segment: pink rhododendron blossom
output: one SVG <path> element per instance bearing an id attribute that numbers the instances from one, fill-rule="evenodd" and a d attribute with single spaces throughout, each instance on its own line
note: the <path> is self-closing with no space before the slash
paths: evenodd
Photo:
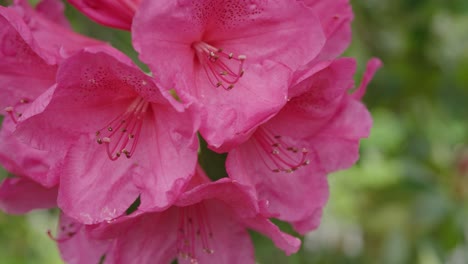
<path id="1" fill-rule="evenodd" d="M 371 118 L 366 108 L 347 93 L 353 85 L 353 76 L 355 69 L 354 59 L 341 59 L 331 62 L 323 63 L 312 69 L 309 76 L 291 89 L 296 93 L 278 115 L 259 127 L 249 140 L 238 148 L 229 153 L 226 165 L 228 173 L 232 178 L 255 187 L 259 199 L 268 201 L 268 210 L 277 218 L 291 222 L 298 232 L 304 233 L 318 227 L 322 208 L 328 199 L 328 190 L 326 176 L 329 172 L 348 167 L 357 160 L 359 140 L 368 135 L 371 124 Z M 372 77 L 367 74 L 365 79 Z"/>
<path id="2" fill-rule="evenodd" d="M 253 129 L 276 113 L 285 103 L 290 71 L 306 64 L 316 57 L 324 44 L 325 38 L 320 22 L 316 17 L 314 11 L 299 2 L 283 0 L 267 1 L 227 1 L 213 0 L 191 1 L 187 0 L 167 2 L 168 1 L 142 1 L 132 26 L 134 47 L 140 52 L 140 58 L 147 63 L 166 89 L 174 88 L 183 101 L 195 101 L 200 103 L 202 119 L 200 132 L 213 149 L 224 151 L 246 139 Z"/>
<path id="3" fill-rule="evenodd" d="M 141 0 L 68 0 L 72 5 L 95 21 L 106 26 L 113 27 L 126 30 L 130 30 L 132 22 L 133 17 L 136 11 Z"/>
<path id="4" fill-rule="evenodd" d="M 253 229 L 271 238 L 276 245 L 288 254 L 296 252 L 300 245 L 300 240 L 283 233 L 272 223 L 266 218 L 259 214 L 257 203 L 249 188 L 226 178 L 215 182 L 209 182 L 199 168 L 197 177 L 202 177 L 199 184 L 182 194 L 172 207 L 162 212 L 148 213 L 142 213 L 138 211 L 108 224 L 102 224 L 91 231 L 95 237 L 114 239 L 115 245 L 110 252 L 110 257 L 114 258 L 114 263 L 169 263 L 173 259 L 178 258 L 179 263 L 254 263 L 254 256 L 253 247 L 247 229 Z"/>
<path id="5" fill-rule="evenodd" d="M 91 237 L 85 226 L 62 213 L 59 220 L 57 231 L 57 235 L 54 237 L 50 231 L 48 235 L 57 242 L 60 253 L 65 263 L 69 264 L 110 263 L 115 263 L 108 254 L 113 242 L 112 240 L 98 240 Z"/>
<path id="6" fill-rule="evenodd" d="M 198 142 L 195 133 L 197 126 L 194 118 L 187 112 L 175 109 L 176 102 L 162 96 L 152 78 L 142 72 L 127 59 L 121 57 L 120 53 L 111 50 L 101 51 L 86 50 L 74 55 L 60 65 L 57 75 L 57 85 L 52 87 L 38 98 L 24 113 L 16 132 L 22 139 L 40 149 L 66 154 L 61 175 L 58 202 L 60 208 L 69 216 L 87 224 L 112 219 L 122 214 L 133 201 L 141 194 L 141 208 L 166 207 L 177 197 L 181 189 L 193 173 L 197 158 Z"/>

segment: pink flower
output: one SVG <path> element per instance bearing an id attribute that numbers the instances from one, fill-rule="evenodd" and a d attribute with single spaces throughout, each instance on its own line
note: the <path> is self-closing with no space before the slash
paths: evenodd
<path id="1" fill-rule="evenodd" d="M 272 116 L 284 105 L 289 82 L 290 70 L 294 70 L 315 58 L 325 42 L 322 28 L 313 11 L 299 2 L 282 0 L 272 1 L 228 1 L 212 0 L 192 1 L 186 0 L 169 2 L 168 1 L 143 1 L 135 17 L 132 29 L 134 46 L 140 53 L 140 58 L 149 65 L 154 74 L 167 89 L 174 87 L 183 101 L 198 101 L 201 106 L 202 124 L 199 131 L 211 146 L 219 151 L 224 151 L 246 139 L 254 128 Z"/>
<path id="2" fill-rule="evenodd" d="M 162 212 L 148 213 L 143 214 L 139 211 L 110 223 L 101 225 L 90 231 L 95 237 L 114 239 L 114 246 L 108 255 L 117 263 L 167 263 L 176 258 L 182 263 L 254 263 L 254 257 L 253 246 L 246 228 L 255 230 L 270 237 L 276 245 L 288 254 L 296 252 L 300 244 L 300 240 L 283 233 L 272 223 L 258 213 L 259 209 L 250 189 L 227 178 L 214 182 L 209 182 L 202 171 L 198 168 L 198 184 L 180 196 L 175 205 Z"/>
<path id="3" fill-rule="evenodd" d="M 142 0 L 67 0 L 75 7 L 89 17 L 95 21 L 106 26 L 113 27 L 126 30 L 130 30 L 132 22 L 133 17 L 141 1 Z"/>
<path id="4" fill-rule="evenodd" d="M 183 112 L 173 99 L 162 97 L 156 85 L 150 77 L 143 73 L 126 58 L 115 50 L 97 51 L 87 50 L 74 55 L 60 65 L 57 75 L 57 85 L 52 87 L 33 102 L 29 108 L 25 111 L 16 131 L 19 137 L 35 147 L 53 152 L 66 154 L 61 175 L 58 202 L 60 208 L 68 215 L 83 223 L 88 224 L 112 219 L 122 214 L 129 205 L 141 194 L 142 208 L 167 207 L 177 198 L 181 189 L 193 173 L 197 158 L 198 142 L 195 132 L 198 125 L 187 112 Z"/>
<path id="5" fill-rule="evenodd" d="M 318 226 L 322 209 L 328 198 L 326 173 L 349 167 L 357 160 L 359 140 L 368 135 L 371 124 L 371 118 L 366 108 L 347 93 L 352 86 L 355 63 L 353 59 L 341 59 L 320 64 L 312 68 L 306 77 L 291 89 L 292 96 L 287 105 L 273 118 L 258 128 L 249 140 L 228 154 L 226 165 L 229 176 L 242 183 L 255 187 L 259 199 L 267 201 L 269 205 L 268 211 L 279 219 L 291 222 L 298 232 L 305 233 Z M 364 79 L 369 80 L 376 68 L 372 68 Z"/>

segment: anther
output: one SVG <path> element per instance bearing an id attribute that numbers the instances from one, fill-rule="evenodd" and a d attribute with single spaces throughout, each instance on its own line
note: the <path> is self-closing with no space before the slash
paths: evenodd
<path id="1" fill-rule="evenodd" d="M 235 83 L 239 82 L 239 78 L 243 76 L 244 72 L 243 64 L 246 59 L 246 55 L 240 55 L 236 58 L 233 53 L 226 53 L 220 48 L 216 48 L 204 42 L 198 42 L 193 44 L 193 49 L 194 47 L 200 63 L 202 65 L 210 83 L 215 87 L 222 87 L 226 90 L 229 90 L 233 88 Z"/>
<path id="2" fill-rule="evenodd" d="M 253 138 L 257 141 L 255 145 L 261 159 L 267 168 L 271 171 L 275 173 L 283 172 L 288 173 L 292 173 L 296 171 L 301 167 L 309 165 L 310 161 L 305 159 L 309 151 L 305 148 L 299 148 L 295 146 L 289 146 L 287 142 L 282 139 L 281 135 L 274 135 L 269 131 L 264 128 L 259 128 Z"/>
<path id="3" fill-rule="evenodd" d="M 140 131 L 141 133 L 144 118 L 149 105 L 149 103 L 139 96 L 131 104 L 126 110 L 126 111 L 118 116 L 103 128 L 96 132 L 97 142 L 99 144 L 106 143 L 106 150 L 108 155 L 111 160 L 116 160 L 124 154 L 127 158 L 131 157 L 135 151 L 138 142 Z"/>

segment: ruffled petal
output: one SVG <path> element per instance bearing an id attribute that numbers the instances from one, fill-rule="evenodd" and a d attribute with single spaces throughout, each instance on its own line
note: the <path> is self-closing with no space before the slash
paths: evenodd
<path id="1" fill-rule="evenodd" d="M 254 248 L 247 230 L 243 224 L 238 215 L 229 210 L 229 203 L 220 202 L 219 200 L 209 200 L 203 202 L 201 206 L 206 210 L 198 213 L 203 213 L 203 222 L 206 225 L 199 225 L 205 232 L 209 232 L 204 246 L 202 241 L 195 241 L 195 256 L 192 257 L 199 263 L 224 263 L 228 264 L 247 263 L 255 264 L 254 252 Z M 178 256 L 179 263 L 192 263 L 190 258 L 186 258 Z M 202 210 L 199 206 L 198 210 Z"/>
<path id="2" fill-rule="evenodd" d="M 55 240 L 56 240 L 63 260 L 68 264 L 79 264 L 100 263 L 101 260 L 106 260 L 102 263 L 113 263 L 108 253 L 113 243 L 111 240 L 99 240 L 91 237 L 85 226 L 68 217 L 62 213 L 60 216 L 58 227 L 58 234 Z"/>
<path id="3" fill-rule="evenodd" d="M 248 219 L 244 220 L 244 222 L 248 227 L 253 229 L 258 232 L 263 234 L 273 240 L 274 244 L 281 249 L 288 255 L 295 253 L 299 250 L 301 243 L 300 239 L 297 238 L 282 232 L 279 228 L 266 218 L 260 216 L 256 218 Z"/>
<path id="4" fill-rule="evenodd" d="M 365 138 L 369 135 L 372 124 L 372 119 L 367 109 L 363 104 L 348 97 L 341 108 L 325 127 L 316 135 L 311 140 L 313 148 L 317 151 L 321 164 L 327 172 L 331 172 L 347 168 L 354 164 L 359 159 L 359 143 L 360 139 Z"/>
<path id="5" fill-rule="evenodd" d="M 21 142 L 15 137 L 12 135 L 15 125 L 10 119 L 3 120 L 3 123 L 0 132 L 0 164 L 8 171 L 12 174 L 17 176 L 26 177 L 33 181 L 46 187 L 50 187 L 55 186 L 58 182 L 58 176 L 52 168 L 56 163 L 59 163 L 59 156 L 49 152 L 35 149 Z"/>
<path id="6" fill-rule="evenodd" d="M 126 228 L 118 228 L 120 233 L 116 240 L 116 244 L 111 253 L 114 259 L 116 264 L 137 263 L 145 264 L 156 263 L 170 263 L 177 255 L 177 239 L 178 225 L 177 218 L 178 209 L 172 208 L 160 213 L 146 214 L 134 219 L 129 223 L 125 223 Z M 114 228 L 112 225 L 108 225 L 108 228 Z"/>
<path id="7" fill-rule="evenodd" d="M 290 71 L 281 65 L 267 60 L 264 64 L 254 65 L 246 69 L 249 74 L 246 74 L 232 90 L 226 91 L 222 89 L 209 86 L 201 86 L 207 76 L 199 73 L 198 77 L 204 80 L 198 81 L 198 87 L 201 89 L 197 95 L 203 108 L 200 132 L 211 148 L 219 152 L 225 152 L 246 140 L 253 130 L 278 112 L 286 102 L 288 85 L 290 76 Z"/>
<path id="8" fill-rule="evenodd" d="M 325 43 L 325 36 L 319 20 L 314 12 L 297 1 L 278 0 L 274 1 L 234 2 L 218 1 L 201 1 L 207 15 L 205 36 L 202 38 L 212 45 L 228 50 L 233 53 L 247 55 L 246 63 L 253 62 L 261 62 L 267 59 L 280 62 L 294 70 L 306 64 L 315 58 Z"/>
<path id="9" fill-rule="evenodd" d="M 53 21 L 58 24 L 65 28 L 72 29 L 70 24 L 64 13 L 65 9 L 65 6 L 63 2 L 59 0 L 42 0 L 36 5 L 35 10 L 51 21 Z"/>
<path id="10" fill-rule="evenodd" d="M 295 138 L 302 138 L 311 137 L 327 124 L 343 103 L 343 98 L 354 84 L 353 77 L 356 65 L 354 59 L 344 58 L 332 62 L 329 66 L 321 70 L 306 78 L 294 87 L 296 96 L 290 99 L 284 108 L 273 118 L 268 123 L 278 134 Z M 294 129 L 290 129 L 293 124 Z"/>
<path id="11" fill-rule="evenodd" d="M 23 214 L 35 209 L 46 209 L 55 207 L 57 198 L 57 188 L 47 188 L 35 182 L 25 178 L 8 178 L 2 181 L 0 188 L 0 209 L 9 214 Z"/>
<path id="12" fill-rule="evenodd" d="M 126 30 L 130 30 L 132 22 L 133 17 L 139 4 L 140 0 L 122 0 L 118 1 L 100 0 L 87 1 L 85 0 L 69 0 L 70 3 L 83 13 L 95 21 L 106 26 L 113 27 Z"/>
<path id="13" fill-rule="evenodd" d="M 107 124 L 125 111 L 138 96 L 138 92 L 152 100 L 155 94 L 158 101 L 162 97 L 150 77 L 145 75 L 136 68 L 128 65 L 103 52 L 94 53 L 83 51 L 61 64 L 57 77 L 57 88 L 52 88 L 37 99 L 23 114 L 23 120 L 18 126 L 16 133 L 24 141 L 37 148 L 55 151 L 65 152 L 67 147 L 82 133 L 93 134 L 103 128 Z"/>
<path id="14" fill-rule="evenodd" d="M 198 155 L 198 140 L 196 133 L 198 125 L 189 112 L 178 113 L 168 104 L 152 104 L 152 119 L 147 121 L 150 125 L 144 125 L 137 148 L 131 159 L 138 162 L 138 172 L 134 175 L 133 179 L 141 191 L 141 210 L 159 210 L 168 206 L 178 197 L 182 190 L 194 173 Z"/>
<path id="15" fill-rule="evenodd" d="M 0 98 L 0 108 L 2 112 L 7 107 L 16 107 L 22 104 L 21 100 L 33 100 L 54 83 L 55 75 L 57 68 L 49 63 L 52 59 L 45 54 L 35 41 L 28 27 L 19 15 L 11 9 L 0 6 L 0 86 L 2 94 Z"/>
<path id="16" fill-rule="evenodd" d="M 85 47 L 96 46 L 106 46 L 109 44 L 77 34 L 69 28 L 63 26 L 63 21 L 59 20 L 60 21 L 51 20 L 49 16 L 43 14 L 42 10 L 37 11 L 33 9 L 27 1 L 23 0 L 15 0 L 15 4 L 10 7 L 21 15 L 41 49 L 49 56 L 51 63 L 55 64 L 72 55 Z"/>
<path id="17" fill-rule="evenodd" d="M 94 138 L 82 136 L 76 144 L 72 146 L 66 157 L 61 177 L 58 201 L 59 207 L 69 216 L 84 224 L 92 224 L 113 219 L 123 214 L 139 195 L 139 190 L 133 183 L 132 178 L 135 165 L 130 159 L 119 159 L 115 161 L 111 161 L 107 155 L 104 147 L 96 143 Z"/>
<path id="18" fill-rule="evenodd" d="M 180 206 L 188 206 L 196 204 L 206 200 L 215 199 L 224 202 L 238 217 L 250 217 L 255 216 L 258 212 L 258 205 L 252 189 L 247 186 L 234 181 L 228 178 L 224 178 L 217 181 L 204 184 L 183 193 L 179 198 L 175 205 Z"/>
<path id="19" fill-rule="evenodd" d="M 351 41 L 351 22 L 353 19 L 353 14 L 349 0 L 331 0 L 327 1 L 313 0 L 304 0 L 307 6 L 313 9 L 316 13 L 322 24 L 326 38 L 326 42 L 324 46 L 316 60 L 322 60 L 333 59 L 340 55 L 349 45 Z"/>
<path id="20" fill-rule="evenodd" d="M 251 139 L 236 149 L 229 152 L 226 164 L 227 173 L 233 179 L 255 188 L 257 199 L 266 203 L 268 213 L 275 218 L 290 222 L 305 221 L 315 211 L 324 207 L 328 199 L 328 185 L 326 175 L 313 148 L 305 142 L 298 141 L 285 137 L 281 137 L 281 144 L 285 144 L 284 148 L 279 149 L 278 154 L 273 154 L 273 149 L 266 148 L 261 138 L 254 134 Z M 288 146 L 298 148 L 300 152 L 294 153 L 287 151 Z M 308 150 L 306 154 L 300 153 L 302 148 Z"/>

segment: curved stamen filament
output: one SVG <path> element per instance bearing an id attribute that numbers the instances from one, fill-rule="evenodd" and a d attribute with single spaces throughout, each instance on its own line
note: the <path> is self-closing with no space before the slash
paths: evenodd
<path id="1" fill-rule="evenodd" d="M 198 263 L 197 259 L 196 252 L 199 247 L 197 243 L 200 242 L 203 251 L 208 254 L 212 254 L 215 252 L 210 245 L 210 242 L 213 237 L 212 231 L 207 215 L 206 206 L 202 203 L 192 206 L 179 208 L 179 220 L 177 241 L 178 244 L 177 249 L 180 256 L 185 259 L 189 259 L 191 263 Z"/>
<path id="2" fill-rule="evenodd" d="M 59 243 L 61 242 L 65 242 L 71 239 L 72 238 L 81 230 L 82 226 L 82 225 L 77 224 L 73 223 L 69 223 L 67 226 L 63 225 L 64 226 L 61 226 L 60 236 L 59 237 L 55 237 L 53 236 L 51 231 L 49 230 L 47 231 L 47 235 L 48 235 L 50 239 L 54 240 L 54 241 Z M 68 230 L 68 229 L 72 229 L 73 230 Z"/>
<path id="3" fill-rule="evenodd" d="M 134 100 L 124 113 L 118 116 L 101 129 L 96 132 L 97 142 L 100 144 L 105 144 L 107 153 L 111 160 L 116 160 L 123 154 L 129 159 L 134 153 L 139 140 L 144 120 L 149 104 L 147 101 L 140 97 L 138 98 Z"/>
<path id="4" fill-rule="evenodd" d="M 202 64 L 205 72 L 211 84 L 215 87 L 222 87 L 226 90 L 231 90 L 243 75 L 244 71 L 243 64 L 246 59 L 246 55 L 240 55 L 236 57 L 233 53 L 227 53 L 204 42 L 198 42 L 193 45 L 200 63 Z"/>
<path id="5" fill-rule="evenodd" d="M 300 148 L 288 145 L 282 138 L 280 135 L 274 135 L 269 131 L 263 128 L 259 128 L 253 137 L 256 141 L 255 147 L 264 164 L 268 167 L 268 169 L 274 172 L 284 172 L 291 173 L 304 166 L 308 165 L 311 161 L 307 160 L 308 150 L 305 148 Z"/>
<path id="6" fill-rule="evenodd" d="M 22 115 L 22 113 L 17 111 L 17 108 L 30 102 L 30 100 L 26 98 L 22 98 L 24 99 L 20 99 L 15 105 L 6 107 L 4 110 L 10 117 L 15 124 L 19 123 L 18 122 L 18 117 L 19 119 Z"/>

